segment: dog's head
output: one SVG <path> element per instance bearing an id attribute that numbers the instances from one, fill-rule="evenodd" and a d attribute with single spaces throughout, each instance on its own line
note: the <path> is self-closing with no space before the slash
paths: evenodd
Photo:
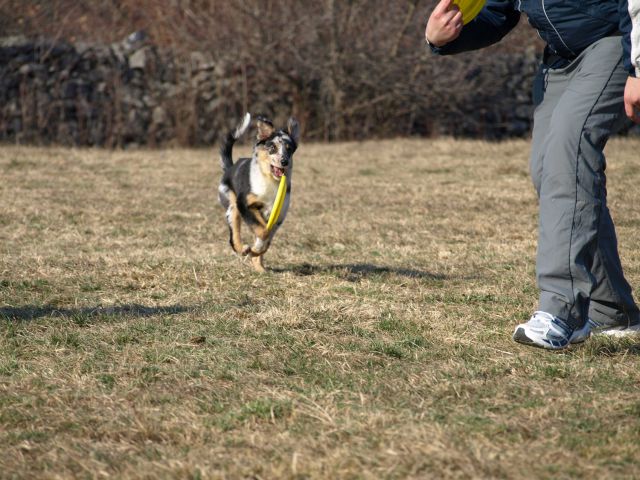
<path id="1" fill-rule="evenodd" d="M 254 148 L 254 154 L 257 158 L 264 174 L 269 175 L 275 180 L 279 181 L 282 176 L 286 174 L 292 167 L 293 155 L 297 148 L 299 139 L 299 123 L 293 118 L 289 118 L 287 125 L 284 129 L 276 130 L 272 122 L 262 116 L 257 116 L 257 142 Z"/>

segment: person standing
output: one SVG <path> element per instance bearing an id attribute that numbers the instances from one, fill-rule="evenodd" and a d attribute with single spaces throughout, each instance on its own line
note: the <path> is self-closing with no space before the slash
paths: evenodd
<path id="1" fill-rule="evenodd" d="M 463 27 L 461 13 L 451 0 L 441 0 L 430 15 L 425 32 L 427 42 L 435 54 L 448 55 L 486 47 L 501 40 L 517 25 L 521 12 L 526 13 L 529 23 L 546 43 L 542 61 L 534 81 L 533 100 L 535 105 L 530 162 L 531 177 L 539 199 L 539 220 L 536 274 L 540 294 L 538 308 L 527 322 L 516 326 L 512 339 L 520 343 L 555 350 L 586 340 L 592 333 L 623 335 L 640 332 L 640 312 L 633 298 L 631 288 L 624 276 L 618 252 L 615 229 L 607 204 L 604 146 L 629 105 L 640 107 L 634 66 L 631 62 L 631 21 L 627 1 L 613 0 L 594 1 L 574 0 L 489 0 L 476 18 Z M 629 103 L 623 102 L 626 84 L 629 92 Z"/>

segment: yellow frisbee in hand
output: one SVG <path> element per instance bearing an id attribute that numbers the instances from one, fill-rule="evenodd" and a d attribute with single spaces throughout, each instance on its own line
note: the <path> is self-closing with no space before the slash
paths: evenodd
<path id="1" fill-rule="evenodd" d="M 453 0 L 453 3 L 456 4 L 462 13 L 463 19 L 463 23 L 465 25 L 475 18 L 480 12 L 486 3 L 486 0 Z"/>
<path id="2" fill-rule="evenodd" d="M 278 189 L 273 207 L 271 211 L 267 225 L 267 231 L 271 231 L 272 228 L 279 218 L 286 195 L 286 175 L 282 175 Z"/>

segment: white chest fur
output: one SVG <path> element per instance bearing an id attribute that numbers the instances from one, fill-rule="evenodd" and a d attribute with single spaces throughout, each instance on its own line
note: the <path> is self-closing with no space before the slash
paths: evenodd
<path id="1" fill-rule="evenodd" d="M 264 176 L 260 169 L 259 165 L 255 160 L 251 162 L 250 173 L 251 190 L 260 202 L 264 203 L 266 207 L 262 214 L 268 215 L 275 200 L 278 188 L 278 183 L 272 179 Z"/>

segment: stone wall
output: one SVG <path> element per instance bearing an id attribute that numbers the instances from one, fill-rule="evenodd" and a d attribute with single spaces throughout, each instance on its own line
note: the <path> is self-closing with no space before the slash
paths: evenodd
<path id="1" fill-rule="evenodd" d="M 27 143 L 120 147 L 133 145 L 198 144 L 211 143 L 219 126 L 212 122 L 212 115 L 220 106 L 216 67 L 204 54 L 195 53 L 181 60 L 146 43 L 142 34 L 133 34 L 123 42 L 110 45 L 87 45 L 41 40 L 35 41 L 20 37 L 6 38 L 0 41 L 0 141 Z"/>

